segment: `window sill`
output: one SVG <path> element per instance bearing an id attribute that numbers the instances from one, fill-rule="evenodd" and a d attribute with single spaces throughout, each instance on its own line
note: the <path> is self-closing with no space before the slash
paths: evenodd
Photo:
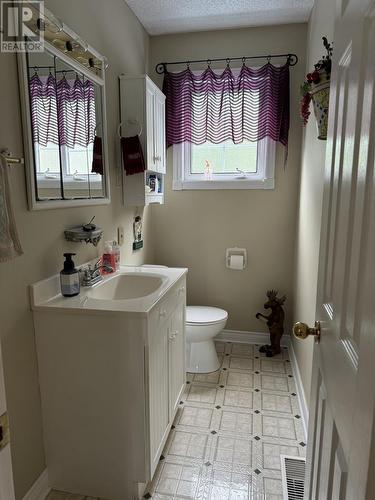
<path id="1" fill-rule="evenodd" d="M 196 180 L 198 181 L 187 180 L 181 181 L 177 180 L 173 180 L 173 190 L 234 190 L 265 189 L 274 189 L 274 178 L 258 180 L 245 179 L 229 180 Z"/>
<path id="2" fill-rule="evenodd" d="M 65 190 L 66 189 L 83 190 L 87 190 L 89 185 L 91 189 L 102 189 L 102 178 L 98 179 L 97 178 L 88 180 L 75 180 L 70 176 L 66 176 L 63 181 Z M 37 183 L 39 187 L 44 189 L 59 188 L 61 187 L 60 178 L 52 179 L 37 175 Z"/>

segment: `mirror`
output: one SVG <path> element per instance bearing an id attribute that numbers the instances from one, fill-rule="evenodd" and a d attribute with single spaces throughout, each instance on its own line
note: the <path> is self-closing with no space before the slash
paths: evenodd
<path id="1" fill-rule="evenodd" d="M 23 96 L 23 115 L 25 146 L 25 160 L 28 176 L 28 184 L 29 204 L 31 209 L 49 208 L 108 203 L 109 199 L 105 111 L 104 63 L 101 69 L 101 75 L 77 61 L 51 44 L 45 41 L 44 51 L 21 54 L 21 88 Z M 101 57 L 95 52 L 96 59 Z"/>

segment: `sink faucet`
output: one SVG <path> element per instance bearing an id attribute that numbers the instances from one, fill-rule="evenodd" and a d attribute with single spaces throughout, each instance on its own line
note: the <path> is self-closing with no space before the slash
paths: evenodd
<path id="1" fill-rule="evenodd" d="M 81 270 L 83 274 L 81 284 L 84 287 L 90 287 L 101 281 L 102 281 L 103 277 L 100 273 L 100 269 L 105 269 L 109 272 L 113 272 L 113 268 L 107 264 L 101 265 L 99 259 L 92 268 L 90 264 L 86 267 Z"/>

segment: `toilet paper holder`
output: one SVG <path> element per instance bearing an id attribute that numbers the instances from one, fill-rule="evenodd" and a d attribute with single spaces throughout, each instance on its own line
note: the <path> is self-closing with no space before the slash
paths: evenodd
<path id="1" fill-rule="evenodd" d="M 246 268 L 247 266 L 247 251 L 245 248 L 233 247 L 234 248 L 230 248 L 226 249 L 226 267 L 233 270 L 242 270 Z M 242 256 L 243 258 L 243 267 L 239 269 L 231 266 L 231 257 L 234 256 Z"/>

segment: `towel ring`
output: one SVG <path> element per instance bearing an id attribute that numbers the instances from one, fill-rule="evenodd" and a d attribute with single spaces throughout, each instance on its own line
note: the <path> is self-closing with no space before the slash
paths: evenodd
<path id="1" fill-rule="evenodd" d="M 24 164 L 24 158 L 22 157 L 14 157 L 11 152 L 7 149 L 3 149 L 0 151 L 0 155 L 6 160 L 6 162 L 8 165 L 13 164 Z"/>
<path id="2" fill-rule="evenodd" d="M 141 136 L 143 131 L 143 127 L 141 123 L 139 121 L 135 120 L 128 120 L 127 123 L 132 125 L 137 124 L 139 125 L 139 130 L 137 134 L 139 138 Z M 122 138 L 122 136 L 120 132 L 121 131 L 122 123 L 123 122 L 120 122 L 117 129 L 117 134 L 120 139 Z"/>

